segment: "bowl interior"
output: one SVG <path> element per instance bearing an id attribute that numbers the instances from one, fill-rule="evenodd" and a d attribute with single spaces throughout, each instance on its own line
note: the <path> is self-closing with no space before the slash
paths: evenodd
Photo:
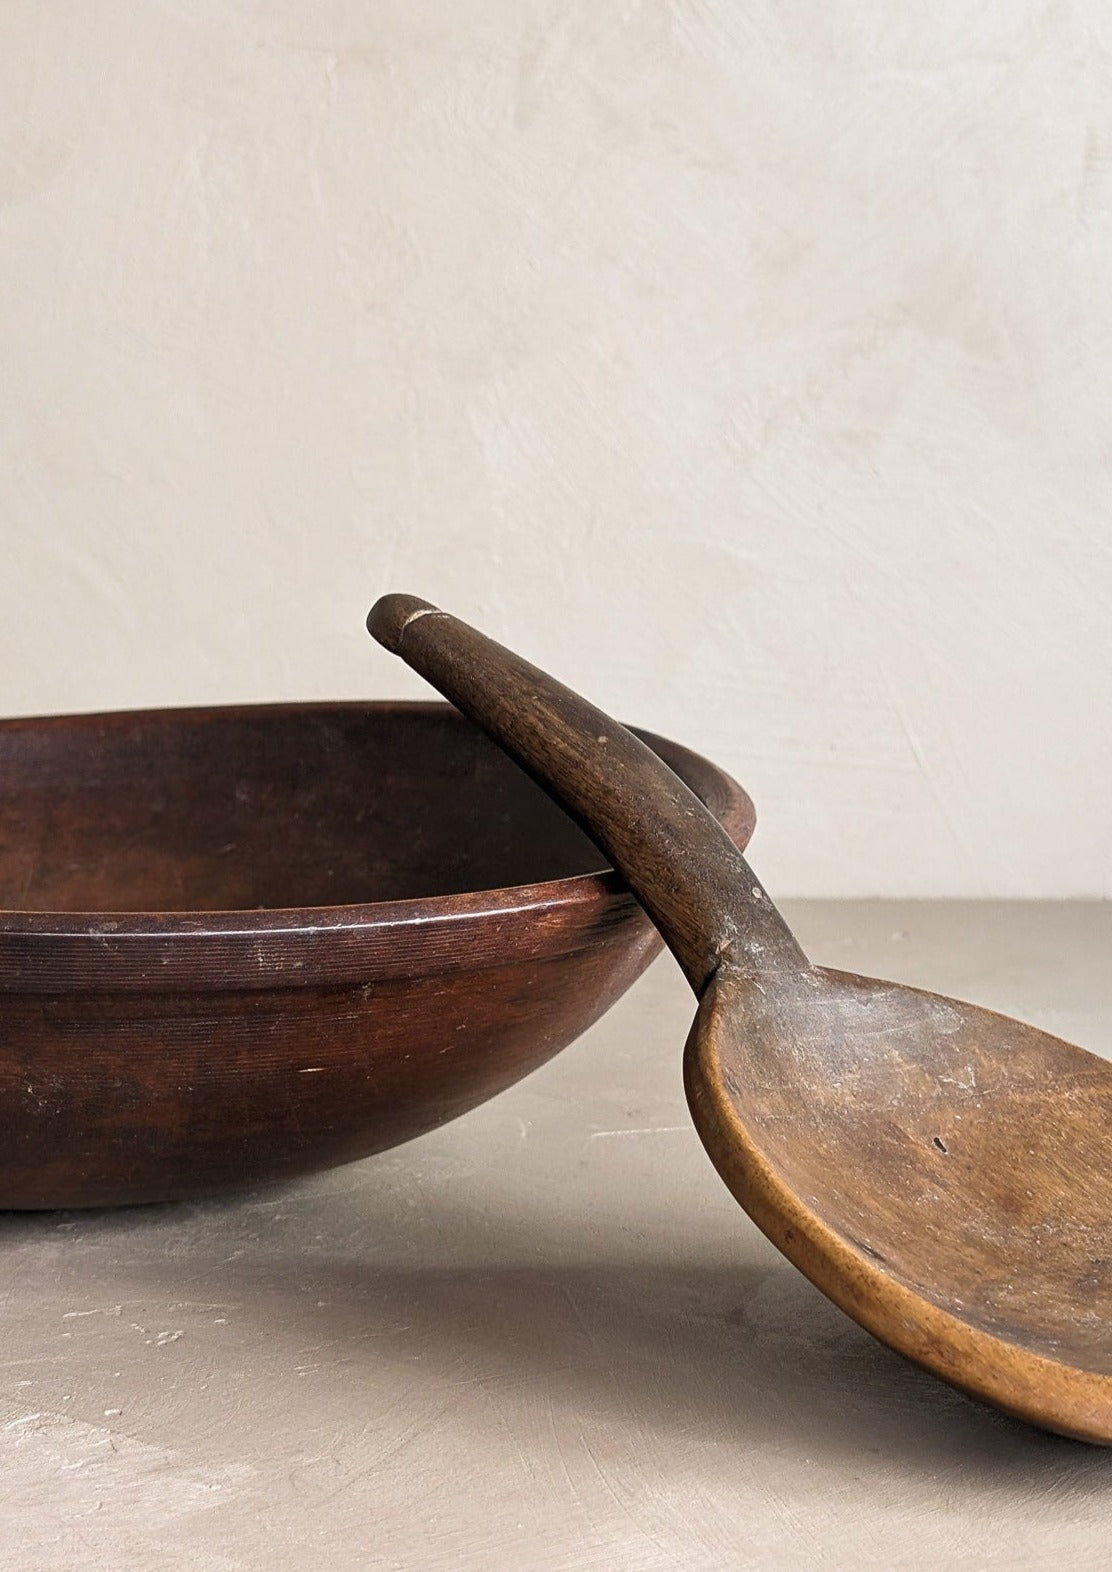
<path id="1" fill-rule="evenodd" d="M 11 911 L 188 912 L 344 905 L 427 897 L 542 882 L 596 872 L 605 865 L 600 852 L 498 748 L 453 710 L 435 703 L 301 705 L 141 712 L 0 723 L 0 909 Z M 672 749 L 682 771 L 697 790 L 716 783 L 692 781 L 691 767 L 710 769 L 683 749 Z"/>

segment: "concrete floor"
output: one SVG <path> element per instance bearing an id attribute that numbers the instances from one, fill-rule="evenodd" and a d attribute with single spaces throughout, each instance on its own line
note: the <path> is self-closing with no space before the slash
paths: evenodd
<path id="1" fill-rule="evenodd" d="M 662 960 L 594 1031 L 525 1083 L 445 1130 L 396 1151 L 282 1190 L 214 1202 L 109 1213 L 0 1214 L 4 1268 L 0 1365 L 0 1568 L 47 1572 L 378 1568 L 666 1572 L 676 1569 L 1108 1568 L 1112 1454 L 1045 1435 L 971 1404 L 881 1348 L 825 1301 L 764 1240 L 723 1190 L 693 1133 L 681 1093 L 680 1054 L 693 1005 L 671 960 Z M 1001 1008 L 1112 1055 L 1112 907 L 794 902 L 786 911 L 815 960 L 922 984 Z"/>

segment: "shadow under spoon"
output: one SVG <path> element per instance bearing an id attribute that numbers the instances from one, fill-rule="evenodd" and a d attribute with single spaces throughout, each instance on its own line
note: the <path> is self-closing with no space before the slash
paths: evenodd
<path id="1" fill-rule="evenodd" d="M 489 734 L 586 828 L 630 885 L 674 952 L 700 1002 L 683 1060 L 688 1101 L 700 1137 L 727 1187 L 767 1236 L 818 1288 L 876 1337 L 954 1386 L 1046 1428 L 1091 1441 L 1112 1443 L 1112 1064 L 1047 1033 L 984 1009 L 917 989 L 812 966 L 735 845 L 708 811 L 663 763 L 619 724 L 516 655 L 421 600 L 393 594 L 376 603 L 368 629 Z"/>

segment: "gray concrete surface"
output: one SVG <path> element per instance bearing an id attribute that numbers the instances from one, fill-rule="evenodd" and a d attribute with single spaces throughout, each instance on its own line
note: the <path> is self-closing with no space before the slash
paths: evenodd
<path id="1" fill-rule="evenodd" d="M 0 1365 L 0 1567 L 21 1572 L 303 1569 L 534 1569 L 538 1572 L 752 1568 L 1103 1568 L 1112 1565 L 1112 1454 L 1041 1434 L 972 1404 L 882 1349 L 818 1295 L 760 1236 L 720 1186 L 691 1128 L 682 1097 L 679 1060 L 692 1003 L 672 962 L 664 959 L 589 1036 L 519 1087 L 445 1130 L 386 1155 L 280 1190 L 201 1204 L 93 1214 L 0 1215 L 4 1268 Z M 1103 1052 L 1112 1052 L 1112 907 L 795 902 L 787 911 L 815 959 L 938 988 L 1019 1014 Z"/>

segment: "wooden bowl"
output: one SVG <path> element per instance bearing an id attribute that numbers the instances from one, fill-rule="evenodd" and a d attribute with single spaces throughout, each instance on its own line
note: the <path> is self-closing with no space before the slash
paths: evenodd
<path id="1" fill-rule="evenodd" d="M 361 702 L 160 711 L 0 722 L 0 1208 L 51 1208 L 168 1200 L 272 1181 L 365 1156 L 446 1122 L 534 1069 L 592 1024 L 643 970 L 660 946 L 655 930 L 591 843 L 514 764 L 448 705 Z M 744 845 L 753 831 L 752 803 L 730 777 L 680 746 L 646 737 Z"/>

